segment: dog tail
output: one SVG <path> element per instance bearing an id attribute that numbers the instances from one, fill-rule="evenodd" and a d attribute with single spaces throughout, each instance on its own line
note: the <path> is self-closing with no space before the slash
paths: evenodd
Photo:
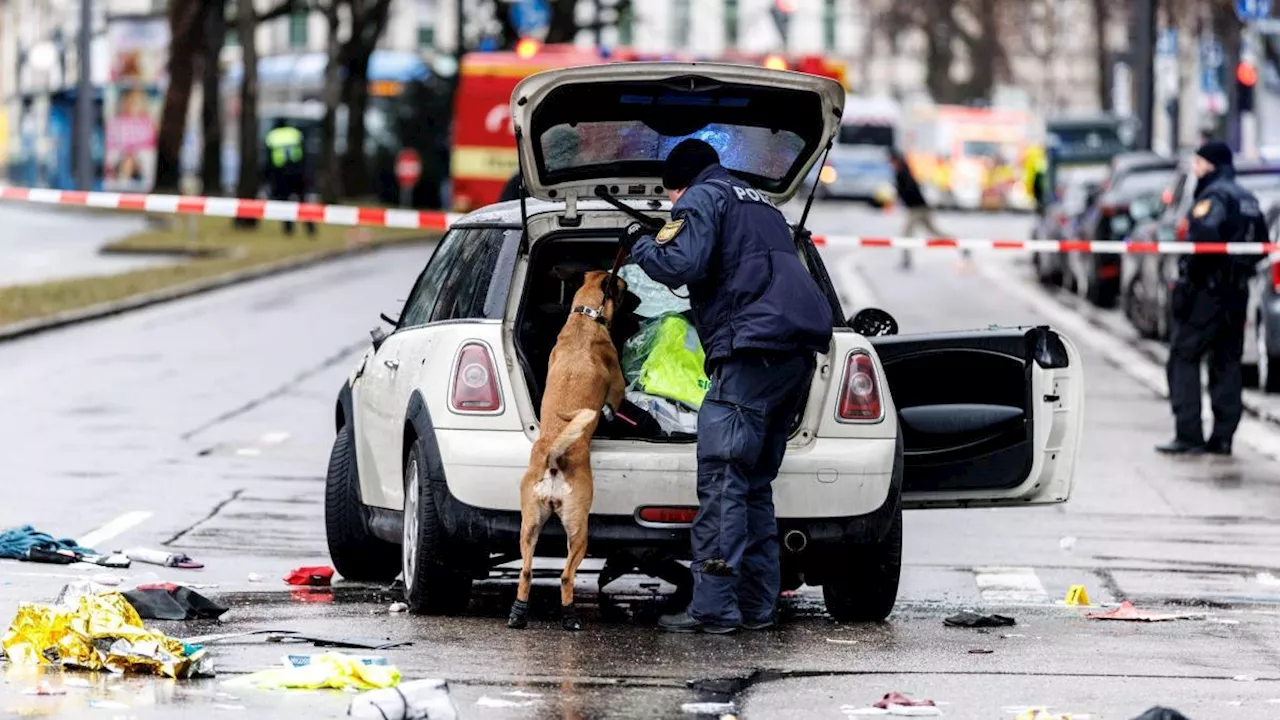
<path id="1" fill-rule="evenodd" d="M 598 411 L 583 409 L 571 415 L 559 414 L 560 418 L 569 422 L 554 441 L 548 455 L 548 469 L 558 470 L 560 460 L 570 447 L 584 436 L 587 427 L 596 417 Z"/>

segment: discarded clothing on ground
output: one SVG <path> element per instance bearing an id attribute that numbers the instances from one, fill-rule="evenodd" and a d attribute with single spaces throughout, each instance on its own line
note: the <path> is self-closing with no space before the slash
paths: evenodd
<path id="1" fill-rule="evenodd" d="M 1087 614 L 1085 618 L 1099 620 L 1134 621 L 1141 622 L 1155 622 L 1188 619 L 1204 619 L 1204 614 L 1171 612 L 1158 612 L 1138 609 L 1128 601 L 1123 601 L 1120 606 L 1112 610 L 1104 612 Z"/>
<path id="2" fill-rule="evenodd" d="M 363 693 L 353 698 L 348 709 L 348 716 L 354 718 L 367 718 L 379 720 L 457 720 L 458 710 L 450 694 L 447 682 L 441 679 L 422 679 L 404 682 L 394 689 L 375 690 Z"/>
<path id="3" fill-rule="evenodd" d="M 943 619 L 946 626 L 979 628 L 994 627 L 1004 627 L 1016 625 L 1016 620 L 1011 617 L 996 614 L 988 615 L 982 615 L 965 611 Z"/>
<path id="4" fill-rule="evenodd" d="M 172 620 L 217 619 L 227 612 L 228 608 L 217 604 L 192 589 L 171 583 L 144 585 L 122 593 L 142 618 L 147 619 Z"/>
<path id="5" fill-rule="evenodd" d="M 339 653 L 325 653 L 314 657 L 305 665 L 297 666 L 287 660 L 282 666 L 265 670 L 224 682 L 230 686 L 247 686 L 268 689 L 337 689 L 368 690 L 392 687 L 399 684 L 401 677 L 400 671 L 393 665 L 366 664 L 359 658 Z"/>
<path id="6" fill-rule="evenodd" d="M 644 321 L 639 331 L 624 343 L 621 361 L 624 374 L 630 388 L 681 403 L 695 410 L 700 407 L 710 384 L 704 371 L 705 355 L 696 331 L 688 320 L 680 313 L 665 313 Z"/>
<path id="7" fill-rule="evenodd" d="M 914 699 L 902 693 L 894 691 L 887 694 L 879 701 L 873 705 L 870 709 L 886 711 L 887 715 L 908 716 L 939 716 L 943 714 L 932 700 L 923 699 L 919 700 Z M 848 714 L 867 714 L 855 710 Z"/>
<path id="8" fill-rule="evenodd" d="M 318 647 L 329 647 L 379 650 L 411 645 L 409 641 L 394 641 L 376 638 L 346 637 L 304 633 L 302 632 L 286 631 L 268 635 L 267 641 L 280 643 L 291 642 L 309 642 Z"/>
<path id="9" fill-rule="evenodd" d="M 70 538 L 58 539 L 46 533 L 37 531 L 31 525 L 0 531 L 0 558 L 62 563 L 67 564 L 78 561 L 80 557 L 88 555 L 98 555 L 94 550 L 79 546 L 75 540 Z"/>
<path id="10" fill-rule="evenodd" d="M 1133 720 L 1190 720 L 1186 716 L 1175 710 L 1158 706 L 1151 708 Z"/>
<path id="11" fill-rule="evenodd" d="M 212 664 L 204 647 L 187 644 L 156 631 L 145 628 L 138 614 L 121 592 L 79 595 L 73 608 L 21 602 L 16 617 L 0 642 L 9 661 L 17 665 L 51 665 L 91 670 L 107 670 L 117 673 L 147 673 L 176 678 L 212 676 Z"/>
<path id="12" fill-rule="evenodd" d="M 334 568 L 326 566 L 306 566 L 293 569 L 285 578 L 286 584 L 302 586 L 329 586 L 334 573 Z"/>

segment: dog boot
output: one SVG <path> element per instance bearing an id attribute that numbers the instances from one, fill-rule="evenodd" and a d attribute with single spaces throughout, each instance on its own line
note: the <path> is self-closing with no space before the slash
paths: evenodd
<path id="1" fill-rule="evenodd" d="M 513 602 L 508 621 L 508 627 L 512 629 L 524 629 L 528 623 L 528 605 L 527 601 L 521 601 L 517 599 Z"/>
<path id="2" fill-rule="evenodd" d="M 581 618 L 577 615 L 574 605 L 562 606 L 562 626 L 564 630 L 573 632 L 580 631 L 584 628 Z"/>

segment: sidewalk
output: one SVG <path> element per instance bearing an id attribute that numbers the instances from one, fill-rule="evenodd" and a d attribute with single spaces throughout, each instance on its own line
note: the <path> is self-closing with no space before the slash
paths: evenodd
<path id="1" fill-rule="evenodd" d="M 98 250 L 104 245 L 144 230 L 147 225 L 142 216 L 128 216 L 108 214 L 91 214 L 63 209 L 26 206 L 14 204 L 0 204 L 0 286 L 30 284 L 72 277 L 114 274 L 173 262 L 172 258 L 156 257 L 99 255 Z"/>

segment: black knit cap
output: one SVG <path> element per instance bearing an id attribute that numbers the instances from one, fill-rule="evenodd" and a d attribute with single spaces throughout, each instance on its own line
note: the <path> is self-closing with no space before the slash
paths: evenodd
<path id="1" fill-rule="evenodd" d="M 664 187 L 669 190 L 680 190 L 688 187 L 694 178 L 708 166 L 719 164 L 720 160 L 718 153 L 711 145 L 700 139 L 688 138 L 676 145 L 666 158 L 662 179 Z"/>
<path id="2" fill-rule="evenodd" d="M 1209 141 L 1202 145 L 1195 153 L 1218 168 L 1225 167 L 1233 166 L 1233 153 L 1229 146 L 1222 142 L 1218 141 Z"/>

